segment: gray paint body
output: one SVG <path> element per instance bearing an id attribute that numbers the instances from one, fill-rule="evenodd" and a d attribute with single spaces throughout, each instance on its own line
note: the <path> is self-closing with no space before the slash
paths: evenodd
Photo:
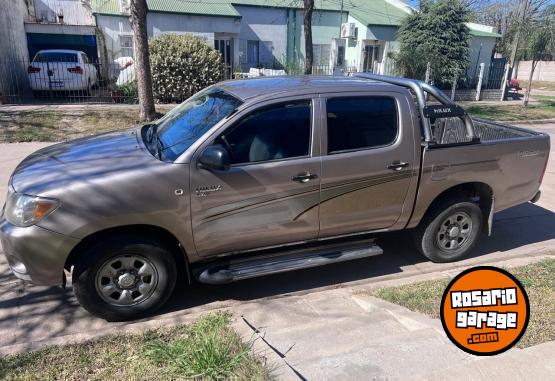
<path id="1" fill-rule="evenodd" d="M 275 77 L 225 82 L 216 85 L 245 101 L 236 112 L 210 129 L 174 162 L 161 161 L 151 155 L 142 142 L 139 129 L 127 130 L 55 145 L 38 151 L 28 157 L 16 168 L 9 185 L 17 192 L 59 199 L 61 206 L 33 227 L 17 228 L 0 218 L 0 239 L 10 263 L 23 262 L 28 270 L 15 275 L 42 284 L 61 284 L 64 264 L 69 254 L 80 241 L 102 230 L 132 225 L 148 225 L 164 229 L 177 239 L 186 253 L 188 262 L 193 265 L 220 257 L 270 247 L 322 240 L 348 235 L 398 230 L 417 225 L 432 202 L 443 192 L 462 183 L 482 183 L 490 187 L 495 198 L 494 211 L 531 200 L 538 190 L 549 150 L 549 136 L 527 130 L 526 136 L 485 142 L 478 144 L 432 148 L 422 143 L 418 112 L 410 92 L 402 87 L 355 78 L 311 77 Z M 305 157 L 234 166 L 228 171 L 208 171 L 197 167 L 197 160 L 202 151 L 220 134 L 250 112 L 262 106 L 294 99 L 310 99 L 312 103 L 312 133 L 310 155 Z M 354 95 L 389 96 L 396 100 L 400 132 L 391 146 L 327 155 L 325 98 Z M 316 179 L 305 183 L 294 182 L 290 178 L 304 171 L 319 175 Z M 400 171 L 387 170 L 387 165 L 397 161 L 407 162 L 410 166 Z M 199 197 L 202 189 L 219 186 L 222 190 Z"/>

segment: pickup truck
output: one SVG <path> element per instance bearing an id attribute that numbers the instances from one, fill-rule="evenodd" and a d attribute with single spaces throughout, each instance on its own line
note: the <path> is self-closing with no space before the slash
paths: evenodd
<path id="1" fill-rule="evenodd" d="M 272 77 L 222 82 L 201 91 L 152 124 L 54 145 L 33 153 L 18 166 L 10 179 L 8 196 L 0 222 L 0 239 L 9 264 L 16 277 L 44 285 L 65 285 L 66 271 L 72 272 L 72 286 L 79 303 L 90 312 L 111 321 L 133 319 L 153 312 L 167 301 L 177 281 L 221 284 L 269 274 L 380 255 L 379 233 L 411 229 L 418 251 L 434 262 L 458 261 L 472 250 L 482 232 L 490 233 L 493 213 L 540 197 L 539 188 L 547 165 L 550 142 L 547 134 L 471 118 L 438 89 L 418 81 L 360 73 L 351 77 Z"/>

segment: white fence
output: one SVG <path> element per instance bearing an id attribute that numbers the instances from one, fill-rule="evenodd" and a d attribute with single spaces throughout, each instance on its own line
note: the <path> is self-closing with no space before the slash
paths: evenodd
<path id="1" fill-rule="evenodd" d="M 534 72 L 533 79 L 537 81 L 542 81 L 555 82 L 555 61 L 540 61 L 537 66 Z M 528 80 L 532 64 L 532 61 L 522 61 L 518 63 L 518 68 L 515 74 L 517 74 L 520 80 Z"/>

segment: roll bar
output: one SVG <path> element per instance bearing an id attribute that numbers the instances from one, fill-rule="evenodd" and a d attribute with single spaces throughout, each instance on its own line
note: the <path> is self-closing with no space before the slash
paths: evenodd
<path id="1" fill-rule="evenodd" d="M 398 77 L 365 73 L 356 73 L 352 76 L 398 85 L 412 90 L 416 97 L 418 105 L 420 117 L 422 123 L 425 142 L 432 143 L 434 142 L 428 114 L 427 116 L 425 110 L 427 106 L 425 93 L 431 94 L 445 106 L 454 106 L 462 110 L 449 98 L 440 90 L 434 86 L 427 84 L 422 81 Z M 463 111 L 462 117 L 465 125 L 468 138 L 472 141 L 478 141 L 479 139 L 475 133 L 473 122 L 469 115 Z"/>

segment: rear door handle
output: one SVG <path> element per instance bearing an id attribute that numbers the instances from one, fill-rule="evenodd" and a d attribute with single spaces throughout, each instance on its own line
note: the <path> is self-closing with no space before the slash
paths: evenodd
<path id="1" fill-rule="evenodd" d="M 387 168 L 393 170 L 398 171 L 409 166 L 409 163 L 403 162 L 395 162 L 388 165 L 387 164 Z"/>
<path id="2" fill-rule="evenodd" d="M 299 174 L 293 177 L 292 176 L 292 181 L 296 181 L 301 183 L 305 183 L 313 179 L 316 179 L 318 176 L 316 174 L 312 174 L 309 172 L 304 172 L 306 173 Z"/>

